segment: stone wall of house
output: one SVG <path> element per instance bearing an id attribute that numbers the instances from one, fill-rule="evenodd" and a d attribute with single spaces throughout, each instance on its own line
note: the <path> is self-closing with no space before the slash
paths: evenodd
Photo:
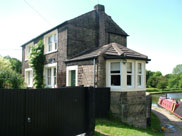
<path id="1" fill-rule="evenodd" d="M 82 65 L 78 66 L 78 85 L 81 86 L 79 85 L 88 86 L 94 86 L 94 65 Z"/>
<path id="2" fill-rule="evenodd" d="M 65 28 L 59 28 L 58 31 L 58 46 L 59 46 L 57 54 L 56 52 L 57 58 L 57 86 L 60 87 L 66 86 L 66 65 L 64 61 L 67 59 L 67 29 Z"/>
<path id="3" fill-rule="evenodd" d="M 136 127 L 142 128 L 146 128 L 146 98 L 145 91 L 132 91 L 128 92 L 111 92 L 111 102 L 110 109 L 114 117 L 118 118 L 120 121 Z"/>
<path id="4" fill-rule="evenodd" d="M 122 45 L 127 47 L 127 43 L 126 38 L 127 37 L 116 34 L 110 33 L 109 36 L 109 42 L 112 43 L 114 42 Z"/>
<path id="5" fill-rule="evenodd" d="M 68 26 L 68 43 L 67 52 L 68 58 L 71 58 L 87 51 L 96 47 L 104 45 L 113 42 L 115 42 L 124 45 L 125 47 L 127 42 L 127 38 L 126 35 L 122 35 L 121 32 L 122 31 L 119 27 L 105 12 L 104 6 L 100 5 L 96 5 L 94 10 L 85 14 L 82 15 L 69 21 Z"/>
<path id="6" fill-rule="evenodd" d="M 106 67 L 105 69 L 106 65 L 106 62 L 103 56 L 99 56 L 98 58 L 97 65 L 98 65 L 97 70 L 97 87 L 105 87 L 106 85 Z"/>
<path id="7" fill-rule="evenodd" d="M 68 58 L 70 58 L 74 56 L 78 55 L 86 51 L 94 48 L 97 47 L 98 31 L 96 12 L 94 11 L 92 11 L 85 14 L 73 19 L 69 21 L 68 30 L 68 43 L 67 52 Z"/>
<path id="8" fill-rule="evenodd" d="M 86 61 L 71 62 L 70 62 L 66 64 L 68 66 L 72 66 L 77 65 L 78 67 L 78 86 L 94 86 L 94 69 L 93 60 L 84 60 Z M 97 65 L 95 65 L 95 66 L 97 70 Z M 97 78 L 96 79 L 97 81 Z"/>
<path id="9" fill-rule="evenodd" d="M 56 52 L 50 53 L 46 55 L 45 56 L 45 60 L 44 64 L 49 64 L 50 63 L 57 62 L 58 59 L 57 54 L 57 50 Z"/>

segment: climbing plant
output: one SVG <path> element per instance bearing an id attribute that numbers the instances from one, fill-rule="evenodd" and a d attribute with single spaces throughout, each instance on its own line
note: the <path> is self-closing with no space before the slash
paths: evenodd
<path id="1" fill-rule="evenodd" d="M 31 50 L 30 59 L 29 63 L 33 70 L 33 78 L 34 82 L 33 84 L 35 88 L 43 88 L 44 86 L 43 77 L 44 63 L 45 59 L 44 50 L 44 45 L 42 40 L 40 40 L 37 44 L 33 46 Z"/>

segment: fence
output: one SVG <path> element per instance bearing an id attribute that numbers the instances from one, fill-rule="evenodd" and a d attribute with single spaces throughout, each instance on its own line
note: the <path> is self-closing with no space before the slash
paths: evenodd
<path id="1" fill-rule="evenodd" d="M 95 88 L 95 117 L 98 118 L 104 118 L 108 116 L 110 108 L 110 88 Z"/>
<path id="2" fill-rule="evenodd" d="M 91 88 L 76 87 L 72 88 L 68 88 L 48 89 L 22 90 L 12 89 L 14 90 L 6 89 L 0 89 L 0 135 L 3 136 L 65 136 L 72 136 L 83 133 L 87 133 L 87 135 L 93 135 L 95 124 L 95 109 L 98 110 L 100 106 L 99 107 L 98 101 L 100 104 L 105 102 L 106 98 L 100 98 L 100 103 L 98 96 L 100 96 L 104 89 L 97 89 Z M 107 114 L 106 112 L 106 108 L 100 108 L 104 111 L 97 112 L 99 116 L 103 116 Z M 108 89 L 105 90 L 108 91 Z"/>

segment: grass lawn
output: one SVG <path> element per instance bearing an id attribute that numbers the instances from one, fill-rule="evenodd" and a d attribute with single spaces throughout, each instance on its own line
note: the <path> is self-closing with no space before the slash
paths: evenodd
<path id="1" fill-rule="evenodd" d="M 151 125 L 152 126 L 146 129 L 141 129 L 132 127 L 125 124 L 123 124 L 116 120 L 110 119 L 99 119 L 96 121 L 95 136 L 163 136 L 165 135 L 161 132 L 160 131 L 160 120 L 152 113 Z"/>
<path id="2" fill-rule="evenodd" d="M 182 93 L 182 89 L 176 90 L 178 89 L 163 89 L 165 90 L 154 88 L 148 88 L 147 87 L 146 92 L 152 93 L 150 94 L 163 93 L 167 93 L 180 92 Z"/>

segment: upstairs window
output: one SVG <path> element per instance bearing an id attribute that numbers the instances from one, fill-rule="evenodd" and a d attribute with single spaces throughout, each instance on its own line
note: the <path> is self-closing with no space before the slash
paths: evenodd
<path id="1" fill-rule="evenodd" d="M 48 48 L 47 46 L 48 52 L 49 52 L 57 50 L 57 34 L 54 34 L 48 37 Z"/>
<path id="2" fill-rule="evenodd" d="M 25 60 L 28 60 L 30 57 L 31 51 L 33 44 L 34 43 L 31 43 L 25 47 Z"/>
<path id="3" fill-rule="evenodd" d="M 45 36 L 45 42 L 46 46 L 45 47 L 45 53 L 50 53 L 56 51 L 57 51 L 58 47 L 58 35 L 56 31 L 54 31 L 49 34 Z"/>
<path id="4" fill-rule="evenodd" d="M 142 63 L 137 63 L 137 85 L 138 87 L 142 87 L 143 83 L 143 70 Z"/>
<path id="5" fill-rule="evenodd" d="M 111 86 L 120 86 L 121 84 L 121 75 L 120 66 L 120 62 L 112 62 L 110 66 L 110 76 L 111 82 L 110 80 Z"/>
<path id="6" fill-rule="evenodd" d="M 133 63 L 131 62 L 127 62 L 127 86 L 129 87 L 133 87 L 134 76 Z"/>

